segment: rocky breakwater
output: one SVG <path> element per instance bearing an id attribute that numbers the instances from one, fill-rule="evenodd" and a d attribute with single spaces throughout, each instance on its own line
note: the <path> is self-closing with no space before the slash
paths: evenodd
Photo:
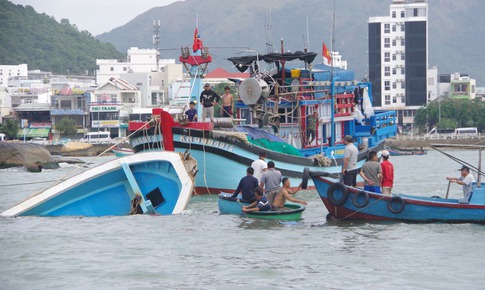
<path id="1" fill-rule="evenodd" d="M 43 169 L 56 169 L 60 167 L 51 155 L 49 151 L 42 146 L 30 143 L 8 142 L 0 142 L 0 168 L 19 167 L 24 167 L 33 172 L 39 172 Z"/>
<path id="2" fill-rule="evenodd" d="M 98 154 L 97 149 L 93 147 L 94 146 L 88 143 L 74 142 L 70 142 L 66 144 L 61 148 L 61 152 L 62 156 L 95 156 Z"/>

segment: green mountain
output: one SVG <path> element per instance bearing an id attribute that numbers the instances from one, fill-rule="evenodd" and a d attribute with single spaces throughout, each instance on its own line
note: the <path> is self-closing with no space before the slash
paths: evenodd
<path id="1" fill-rule="evenodd" d="M 166 49 L 161 51 L 161 58 L 178 58 L 181 46 L 191 46 L 197 15 L 199 20 L 199 33 L 206 46 L 210 47 L 214 60 L 212 68 L 219 66 L 230 69 L 231 64 L 225 59 L 245 49 L 257 50 L 260 54 L 266 52 L 266 30 L 268 15 L 271 14 L 272 38 L 274 50 L 280 50 L 280 38 L 284 38 L 285 50 L 295 51 L 302 50 L 308 22 L 310 43 L 309 47 L 312 51 L 321 52 L 322 41 L 330 48 L 334 0 L 253 0 L 237 1 L 215 0 L 187 0 L 162 7 L 153 8 L 135 18 L 123 26 L 114 29 L 97 37 L 100 41 L 112 43 L 119 50 L 124 52 L 128 47 L 137 46 L 143 48 L 152 48 L 153 20 L 161 20 L 160 30 L 161 48 Z M 438 67 L 439 73 L 467 73 L 478 81 L 480 85 L 485 86 L 485 59 L 481 54 L 484 43 L 483 30 L 485 26 L 484 7 L 481 0 L 464 0 L 460 1 L 442 0 L 429 0 L 428 4 L 429 10 L 429 65 Z M 339 52 L 348 63 L 348 68 L 354 70 L 359 78 L 367 75 L 368 58 L 367 23 L 369 17 L 389 15 L 390 0 L 335 0 L 335 36 L 334 49 Z"/>
<path id="2" fill-rule="evenodd" d="M 67 19 L 62 19 L 59 24 L 54 18 L 44 14 L 39 14 L 30 6 L 16 5 L 6 0 L 0 0 L 0 64 L 7 65 L 13 65 L 27 63 L 30 70 L 37 69 L 62 74 L 85 74 L 87 70 L 91 76 L 96 68 L 95 58 L 125 58 L 112 44 L 102 43 L 86 31 L 79 31 L 75 25 L 71 25 Z"/>

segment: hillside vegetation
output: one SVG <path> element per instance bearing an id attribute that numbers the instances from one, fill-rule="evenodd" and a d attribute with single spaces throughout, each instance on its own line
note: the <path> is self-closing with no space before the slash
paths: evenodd
<path id="1" fill-rule="evenodd" d="M 29 70 L 37 69 L 62 74 L 84 74 L 88 71 L 91 76 L 96 68 L 95 58 L 123 58 L 123 54 L 118 51 L 113 45 L 101 42 L 95 38 L 87 31 L 79 31 L 75 25 L 70 24 L 68 19 L 63 19 L 58 22 L 52 17 L 45 14 L 39 14 L 30 6 L 17 5 L 5 0 L 0 0 L 0 65 L 13 65 L 27 63 Z"/>
<path id="2" fill-rule="evenodd" d="M 212 68 L 219 66 L 228 68 L 232 65 L 224 59 L 246 49 L 252 49 L 262 53 L 266 52 L 266 41 L 265 26 L 268 22 L 267 14 L 271 13 L 274 50 L 280 50 L 280 38 L 285 38 L 285 50 L 303 50 L 303 39 L 306 34 L 308 17 L 310 50 L 321 53 L 322 41 L 330 48 L 334 0 L 265 0 L 228 1 L 222 0 L 187 0 L 162 7 L 155 7 L 138 16 L 128 23 L 96 37 L 100 40 L 111 43 L 123 52 L 131 46 L 147 48 L 152 47 L 153 20 L 161 20 L 162 25 L 160 29 L 161 47 L 169 49 L 161 52 L 163 58 L 178 58 L 179 52 L 180 46 L 190 46 L 198 13 L 199 25 L 199 32 L 207 47 L 214 47 L 211 51 L 215 59 Z M 460 1 L 440 0 L 429 0 L 429 65 L 438 67 L 440 73 L 468 73 L 479 82 L 479 86 L 485 86 L 485 58 L 481 55 L 484 44 L 483 27 L 485 27 L 484 6 L 481 0 L 464 0 Z M 335 50 L 340 52 L 359 78 L 367 75 L 368 67 L 367 21 L 369 17 L 389 15 L 389 6 L 392 0 L 336 0 L 335 43 Z"/>

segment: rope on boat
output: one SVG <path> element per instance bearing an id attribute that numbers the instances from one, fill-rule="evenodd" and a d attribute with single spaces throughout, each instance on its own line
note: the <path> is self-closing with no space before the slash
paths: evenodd
<path id="1" fill-rule="evenodd" d="M 202 131 L 203 136 L 202 140 L 203 152 L 204 172 L 203 175 L 204 179 L 204 183 L 208 194 L 211 195 L 210 190 L 209 190 L 206 178 L 206 172 L 207 168 L 206 159 L 205 142 L 204 143 L 205 135 L 205 131 Z"/>
<path id="2" fill-rule="evenodd" d="M 448 157 L 454 161 L 462 165 L 466 165 L 467 166 L 478 174 L 484 176 L 485 176 L 485 172 L 481 171 L 476 167 L 467 162 L 460 159 L 433 146 L 432 145 L 433 149 L 434 149 Z"/>

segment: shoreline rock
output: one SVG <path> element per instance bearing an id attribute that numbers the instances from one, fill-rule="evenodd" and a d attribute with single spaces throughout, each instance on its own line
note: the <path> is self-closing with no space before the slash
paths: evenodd
<path id="1" fill-rule="evenodd" d="M 42 167 L 39 172 L 43 169 L 56 169 L 60 167 L 47 149 L 40 145 L 30 143 L 8 142 L 0 142 L 0 168 L 18 167 L 35 168 L 39 171 L 39 164 Z"/>

